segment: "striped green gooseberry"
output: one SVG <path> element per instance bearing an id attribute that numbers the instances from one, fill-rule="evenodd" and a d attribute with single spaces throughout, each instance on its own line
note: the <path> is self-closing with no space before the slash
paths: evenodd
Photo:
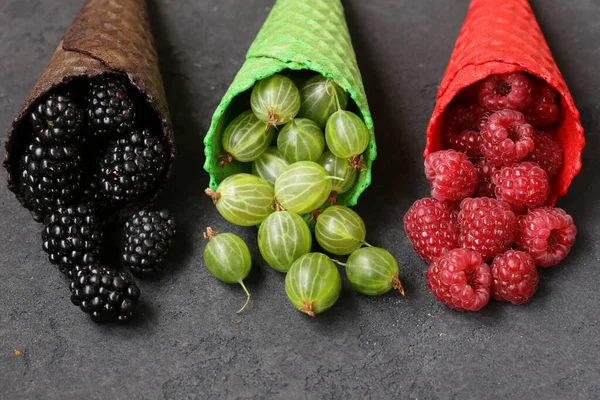
<path id="1" fill-rule="evenodd" d="M 250 101 L 252 110 L 258 119 L 267 124 L 267 128 L 287 123 L 296 116 L 300 107 L 300 94 L 298 89 L 291 79 L 281 74 L 276 74 L 256 82 L 252 90 Z"/>
<path id="2" fill-rule="evenodd" d="M 284 209 L 298 214 L 302 214 L 310 212 L 321 206 L 328 198 L 331 191 L 331 180 L 341 180 L 341 178 L 329 176 L 323 167 L 316 163 L 311 161 L 301 161 L 290 165 L 286 168 L 276 180 L 274 189 L 277 202 Z"/>
<path id="3" fill-rule="evenodd" d="M 342 181 L 336 180 L 332 180 L 332 190 L 330 198 L 330 203 L 334 204 L 338 201 L 336 198 L 337 194 L 345 193 L 352 188 L 356 180 L 357 174 L 357 168 L 353 167 L 351 163 L 348 159 L 337 157 L 330 151 L 325 151 L 318 162 L 326 171 L 331 176 L 335 176 L 343 179 Z"/>
<path id="4" fill-rule="evenodd" d="M 274 190 L 267 182 L 256 176 L 244 173 L 240 173 L 228 177 L 220 183 L 215 191 L 209 188 L 205 189 L 205 193 L 212 198 L 214 204 L 221 215 L 230 222 L 242 226 L 250 226 L 259 224 L 274 211 Z"/>
<path id="5" fill-rule="evenodd" d="M 273 140 L 275 129 L 271 127 L 265 130 L 264 123 L 259 120 L 250 109 L 241 114 L 228 124 L 222 136 L 222 146 L 226 153 L 218 156 L 221 159 L 220 166 L 226 165 L 234 159 L 243 162 L 249 162 L 256 159 L 267 150 Z"/>
<path id="6" fill-rule="evenodd" d="M 396 289 L 404 296 L 404 289 L 399 278 L 399 267 L 394 257 L 384 249 L 376 247 L 366 247 L 354 251 L 349 257 L 345 265 L 346 273 L 348 279 L 354 288 L 359 292 L 366 295 L 380 295 L 386 293 L 392 289 Z"/>
<path id="7" fill-rule="evenodd" d="M 225 233 L 219 234 L 208 227 L 204 235 L 208 242 L 204 250 L 203 257 L 207 268 L 217 279 L 230 284 L 237 283 L 241 285 L 247 296 L 246 302 L 241 309 L 236 312 L 239 313 L 245 309 L 250 299 L 250 294 L 243 282 L 250 271 L 251 267 L 251 255 L 247 245 L 240 237 L 232 233 Z"/>
<path id="8" fill-rule="evenodd" d="M 365 225 L 361 217 L 354 211 L 347 207 L 337 205 L 326 208 L 317 218 L 315 229 L 315 237 L 320 246 L 327 252 L 337 255 L 346 255 L 350 254 L 364 245 L 369 245 L 365 242 L 366 234 L 366 230 Z"/>
<path id="9" fill-rule="evenodd" d="M 286 276 L 285 281 L 285 287 L 286 293 L 292 305 L 302 312 L 310 316 L 314 316 L 319 313 L 326 311 L 333 306 L 339 297 L 341 290 L 341 279 L 339 271 L 331 259 L 322 253 L 308 253 L 298 259 L 293 263 Z"/>
<path id="10" fill-rule="evenodd" d="M 365 151 L 369 143 L 369 133 L 365 124 L 359 116 L 350 111 L 340 110 L 337 111 L 328 119 L 325 131 L 326 142 L 330 151 L 337 156 L 343 158 L 355 158 Z"/>
<path id="11" fill-rule="evenodd" d="M 259 228 L 258 235 L 258 244 L 260 252 L 265 261 L 274 269 L 281 272 L 287 272 L 293 263 L 300 257 L 310 252 L 312 245 L 312 240 L 311 233 L 305 221 L 298 215 L 294 213 L 286 211 L 279 211 L 272 214 L 263 221 Z"/>
<path id="12" fill-rule="evenodd" d="M 348 102 L 348 94 L 339 86 L 330 79 L 326 78 L 321 75 L 315 75 L 299 87 L 301 99 L 301 103 L 298 115 L 300 117 L 307 118 L 315 122 L 321 129 L 325 129 L 328 118 L 337 110 L 337 100 L 341 109 L 345 109 Z"/>
<path id="13" fill-rule="evenodd" d="M 325 148 L 325 139 L 323 133 L 316 123 L 306 118 L 295 118 L 284 126 L 277 138 L 277 147 L 280 153 L 288 162 L 293 163 L 300 161 L 309 161 L 318 162 Z"/>
<path id="14" fill-rule="evenodd" d="M 290 165 L 288 161 L 283 157 L 275 146 L 271 146 L 263 154 L 252 163 L 252 174 L 261 178 L 272 186 L 274 186 L 276 178 L 281 174 L 286 167 Z"/>

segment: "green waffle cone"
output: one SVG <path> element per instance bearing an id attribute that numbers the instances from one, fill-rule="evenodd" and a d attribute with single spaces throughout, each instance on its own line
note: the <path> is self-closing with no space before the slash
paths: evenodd
<path id="1" fill-rule="evenodd" d="M 225 177 L 233 173 L 242 172 L 239 165 L 220 167 L 217 156 L 224 152 L 221 146 L 221 136 L 228 123 L 239 114 L 249 108 L 249 97 L 251 89 L 257 81 L 287 69 L 292 70 L 312 70 L 332 80 L 346 91 L 354 101 L 370 133 L 370 142 L 365 154 L 364 163 L 367 169 L 359 172 L 357 182 L 351 190 L 338 196 L 339 204 L 352 206 L 356 204 L 361 194 L 371 184 L 371 165 L 376 156 L 376 148 L 373 125 L 361 76 L 353 49 L 342 6 L 340 0 L 277 0 L 267 19 L 247 53 L 246 60 L 213 115 L 210 128 L 204 140 L 206 160 L 203 168 L 210 174 L 210 187 L 214 190 Z"/>

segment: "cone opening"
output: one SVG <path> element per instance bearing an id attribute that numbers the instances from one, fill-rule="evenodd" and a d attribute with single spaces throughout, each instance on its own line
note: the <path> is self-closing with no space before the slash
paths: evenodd
<path id="1" fill-rule="evenodd" d="M 76 103 L 85 112 L 86 105 L 85 98 L 90 80 L 104 76 L 114 76 L 124 78 L 127 83 L 133 100 L 136 105 L 136 124 L 135 129 L 149 128 L 161 138 L 167 152 L 167 165 L 157 187 L 140 197 L 128 203 L 120 205 L 114 209 L 115 214 L 126 215 L 136 210 L 140 204 L 149 203 L 155 197 L 167 178 L 169 169 L 173 158 L 173 151 L 162 120 L 148 98 L 130 79 L 129 75 L 112 72 L 108 72 L 86 76 L 67 77 L 59 84 L 54 86 L 30 99 L 13 123 L 6 143 L 7 155 L 4 165 L 9 175 L 9 188 L 24 206 L 28 208 L 27 200 L 19 188 L 20 180 L 20 161 L 28 146 L 34 138 L 33 130 L 29 118 L 31 111 L 51 93 L 68 93 L 70 99 Z M 93 146 L 85 145 L 85 149 L 78 148 L 81 152 L 82 163 L 85 169 L 82 177 L 81 186 L 76 198 L 81 199 L 82 192 L 89 182 L 93 167 L 97 165 L 97 160 L 109 140 L 97 140 L 93 139 Z M 88 120 L 85 114 L 79 136 L 88 136 L 87 142 L 92 137 L 91 130 L 87 124 Z"/>
<path id="2" fill-rule="evenodd" d="M 217 109 L 215 116 L 221 112 L 218 118 L 213 117 L 211 128 L 205 139 L 205 152 L 206 158 L 205 169 L 210 175 L 210 187 L 215 189 L 222 180 L 231 175 L 239 173 L 251 173 L 251 163 L 242 163 L 235 160 L 227 165 L 219 166 L 218 155 L 224 152 L 221 142 L 222 135 L 227 125 L 236 117 L 243 112 L 250 109 L 250 95 L 255 82 L 277 73 L 289 76 L 298 87 L 309 78 L 320 73 L 307 69 L 286 68 L 285 64 L 280 64 L 281 68 L 271 69 L 269 73 L 259 76 L 244 90 L 234 96 L 228 104 L 224 105 L 225 101 L 220 105 L 226 107 L 222 110 Z M 366 118 L 363 112 L 350 92 L 341 83 L 334 80 L 337 84 L 349 93 L 346 110 L 351 111 L 358 115 L 368 127 L 371 136 L 369 146 L 364 153 L 363 163 L 367 169 L 360 169 L 353 188 L 337 197 L 338 204 L 350 206 L 355 205 L 359 196 L 370 183 L 371 172 L 370 167 L 376 155 L 375 142 L 370 117 Z M 275 137 L 273 145 L 277 144 Z M 330 76 L 325 77 L 333 80 Z"/>

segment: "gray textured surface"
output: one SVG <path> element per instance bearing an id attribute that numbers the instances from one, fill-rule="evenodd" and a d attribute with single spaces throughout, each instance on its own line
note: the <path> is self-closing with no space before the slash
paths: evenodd
<path id="1" fill-rule="evenodd" d="M 203 267 L 201 230 L 210 223 L 216 230 L 238 232 L 256 250 L 255 228 L 238 229 L 223 222 L 202 192 L 207 180 L 202 168 L 203 158 L 200 133 L 207 130 L 212 112 L 238 68 L 248 47 L 267 14 L 273 0 L 150 0 L 151 14 L 176 133 L 179 154 L 171 181 L 160 202 L 174 209 L 181 228 L 170 271 L 159 280 L 139 281 L 144 297 L 138 320 L 127 326 L 97 326 L 70 304 L 66 281 L 47 262 L 40 243 L 39 228 L 2 184 L 0 191 L 0 395 L 3 399 L 34 398 L 117 398 L 121 399 L 188 398 L 410 398 L 427 399 L 506 398 L 585 399 L 600 398 L 599 279 L 598 272 L 600 217 L 597 213 L 600 171 L 594 164 L 600 156 L 598 107 L 600 50 L 600 4 L 596 1 L 534 0 L 533 7 L 581 112 L 588 139 L 582 174 L 577 177 L 568 196 L 558 203 L 574 215 L 579 231 L 578 241 L 566 263 L 541 273 L 541 287 L 531 304 L 519 307 L 492 303 L 479 313 L 455 313 L 434 300 L 425 287 L 425 264 L 412 251 L 402 231 L 401 217 L 414 199 L 427 195 L 421 157 L 425 130 L 437 88 L 469 3 L 465 0 L 346 0 L 346 11 L 374 117 L 380 153 L 374 168 L 374 183 L 356 208 L 366 220 L 369 242 L 388 248 L 399 259 L 407 291 L 405 299 L 393 294 L 371 299 L 354 293 L 346 282 L 339 303 L 328 313 L 312 321 L 289 306 L 283 288 L 283 276 L 266 267 L 254 249 L 255 267 L 247 281 L 254 300 L 239 319 L 234 313 L 244 300 L 240 287 L 220 284 Z M 0 132 L 6 130 L 83 1 L 79 0 L 0 0 Z"/>

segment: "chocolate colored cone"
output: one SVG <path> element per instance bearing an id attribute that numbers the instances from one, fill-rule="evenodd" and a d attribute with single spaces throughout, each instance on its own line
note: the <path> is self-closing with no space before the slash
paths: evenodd
<path id="1" fill-rule="evenodd" d="M 25 200 L 18 187 L 19 172 L 18 165 L 21 154 L 31 139 L 31 129 L 27 116 L 31 108 L 50 91 L 77 78 L 91 78 L 106 74 L 116 74 L 125 75 L 148 103 L 156 115 L 160 126 L 153 129 L 160 129 L 169 149 L 168 166 L 161 188 L 169 175 L 171 166 L 175 153 L 173 132 L 157 56 L 150 27 L 145 0 L 87 0 L 56 50 L 50 62 L 29 95 L 13 123 L 6 140 L 6 157 L 4 165 L 8 172 L 8 188 L 14 192 L 21 203 L 26 206 Z M 143 202 L 149 202 L 158 193 L 154 193 Z"/>
<path id="2" fill-rule="evenodd" d="M 558 126 L 553 128 L 562 147 L 564 156 L 562 168 L 555 180 L 548 201 L 548 205 L 553 205 L 558 197 L 565 195 L 573 178 L 577 175 L 581 168 L 581 154 L 585 141 L 579 113 L 565 82 L 554 60 L 531 8 L 527 0 L 472 0 L 465 20 L 437 95 L 437 101 L 426 133 L 427 141 L 424 155 L 442 149 L 442 145 L 440 136 L 446 108 L 461 90 L 493 74 L 500 74 L 518 71 L 525 71 L 542 79 L 555 88 L 559 94 L 562 120 Z"/>

